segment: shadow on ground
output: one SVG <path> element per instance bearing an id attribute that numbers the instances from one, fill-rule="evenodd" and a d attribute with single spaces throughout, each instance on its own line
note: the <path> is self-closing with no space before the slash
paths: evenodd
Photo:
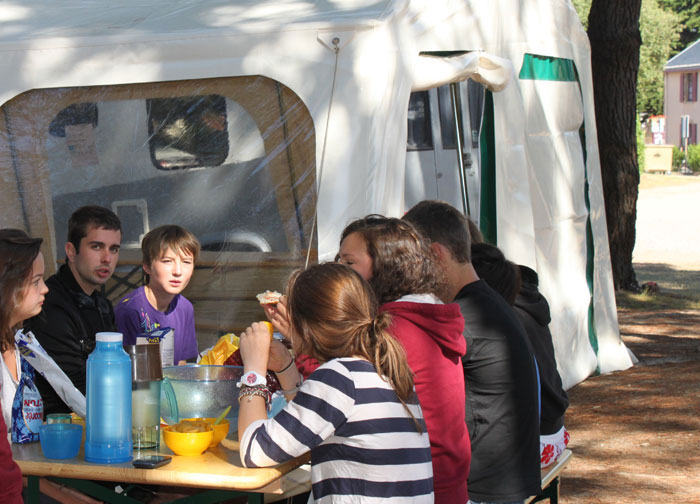
<path id="1" fill-rule="evenodd" d="M 590 378 L 569 391 L 571 405 L 566 417 L 566 424 L 572 435 L 571 446 L 575 457 L 563 474 L 561 490 L 562 501 L 567 504 L 661 502 L 700 502 L 700 453 L 698 449 L 700 436 L 700 311 L 654 311 L 650 312 L 622 309 L 618 311 L 621 333 L 626 344 L 640 360 L 639 364 L 628 370 Z"/>

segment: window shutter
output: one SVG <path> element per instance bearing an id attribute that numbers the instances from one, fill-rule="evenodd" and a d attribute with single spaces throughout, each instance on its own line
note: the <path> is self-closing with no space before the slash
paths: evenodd
<path id="1" fill-rule="evenodd" d="M 690 101 L 697 102 L 698 98 L 697 96 L 698 88 L 698 73 L 696 72 L 692 74 L 692 100 Z"/>
<path id="2" fill-rule="evenodd" d="M 685 76 L 684 72 L 679 74 L 680 80 L 680 93 L 679 97 L 680 97 L 679 101 L 684 103 L 684 90 L 685 92 L 684 86 L 685 80 Z"/>
<path id="3" fill-rule="evenodd" d="M 691 123 L 689 129 L 689 139 L 688 143 L 691 144 L 697 144 L 697 123 Z"/>

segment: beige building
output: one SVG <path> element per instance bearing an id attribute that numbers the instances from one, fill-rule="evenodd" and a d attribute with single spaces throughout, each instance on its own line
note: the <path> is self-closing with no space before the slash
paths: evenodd
<path id="1" fill-rule="evenodd" d="M 700 101 L 698 101 L 698 75 L 700 71 L 700 39 L 669 60 L 664 68 L 664 113 L 666 117 L 666 144 L 681 146 L 682 132 L 682 116 L 688 115 L 689 123 L 687 130 L 689 144 L 698 144 L 698 130 L 697 126 L 700 121 Z"/>

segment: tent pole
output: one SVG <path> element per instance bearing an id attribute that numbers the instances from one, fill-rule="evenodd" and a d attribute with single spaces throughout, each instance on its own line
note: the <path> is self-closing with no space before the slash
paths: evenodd
<path id="1" fill-rule="evenodd" d="M 464 163 L 463 150 L 463 140 L 462 136 L 463 132 L 461 114 L 461 101 L 459 95 L 458 83 L 454 82 L 450 84 L 450 90 L 456 136 L 456 149 L 457 157 L 463 209 L 465 215 L 470 217 L 470 210 Z"/>

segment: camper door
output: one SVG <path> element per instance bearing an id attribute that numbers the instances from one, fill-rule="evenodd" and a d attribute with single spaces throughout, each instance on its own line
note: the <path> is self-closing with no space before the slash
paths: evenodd
<path id="1" fill-rule="evenodd" d="M 453 103 L 449 85 L 412 93 L 409 104 L 405 191 L 404 202 L 406 211 L 421 200 L 432 199 L 445 201 L 460 209 L 463 208 L 458 156 L 462 155 L 469 204 L 468 213 L 474 220 L 478 221 L 479 200 L 479 135 L 483 105 L 483 86 L 471 81 L 457 83 L 463 144 L 461 153 L 457 153 L 457 139 Z"/>

